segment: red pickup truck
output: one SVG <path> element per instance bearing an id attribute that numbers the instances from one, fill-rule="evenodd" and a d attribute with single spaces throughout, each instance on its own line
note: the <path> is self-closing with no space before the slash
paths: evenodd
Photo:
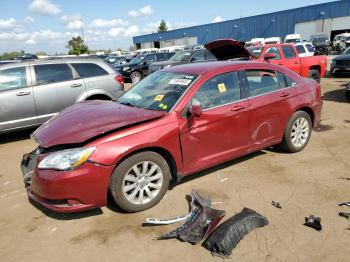
<path id="1" fill-rule="evenodd" d="M 294 71 L 304 77 L 313 78 L 320 84 L 321 78 L 325 76 L 327 67 L 327 57 L 323 56 L 299 57 L 294 45 L 288 44 L 271 44 L 263 46 L 257 46 L 245 48 L 242 42 L 239 42 L 233 39 L 221 39 L 209 43 L 204 46 L 219 60 L 240 59 L 249 59 L 261 62 L 265 62 L 278 65 L 284 66 Z"/>

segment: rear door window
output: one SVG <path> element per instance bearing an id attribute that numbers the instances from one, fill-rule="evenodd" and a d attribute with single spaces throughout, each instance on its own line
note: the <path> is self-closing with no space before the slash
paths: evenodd
<path id="1" fill-rule="evenodd" d="M 27 82 L 26 67 L 14 67 L 16 68 L 11 68 L 0 70 L 0 92 L 3 91 L 15 89 L 22 88 L 27 86 Z"/>
<path id="2" fill-rule="evenodd" d="M 284 55 L 285 58 L 288 59 L 292 59 L 296 58 L 296 55 L 293 48 L 290 46 L 282 46 L 282 51 Z"/>
<path id="3" fill-rule="evenodd" d="M 257 96 L 276 91 L 280 89 L 280 85 L 276 72 L 272 70 L 246 70 L 246 76 L 248 84 L 249 92 L 249 97 L 253 97 Z"/>
<path id="4" fill-rule="evenodd" d="M 44 64 L 42 65 L 34 65 L 34 69 L 36 77 L 36 80 L 38 85 L 42 85 L 61 82 L 73 80 L 73 76 L 72 69 L 67 65 L 69 64 Z"/>
<path id="5" fill-rule="evenodd" d="M 307 44 L 306 47 L 309 52 L 315 52 L 315 48 L 310 44 Z"/>
<path id="6" fill-rule="evenodd" d="M 231 72 L 216 76 L 212 78 L 205 82 L 195 95 L 192 100 L 192 104 L 200 105 L 204 109 L 208 109 L 219 106 L 231 103 L 237 101 L 241 99 L 240 88 L 238 80 L 237 73 L 235 72 Z"/>
<path id="7" fill-rule="evenodd" d="M 85 78 L 92 77 L 107 75 L 108 73 L 107 71 L 98 65 L 93 63 L 74 63 L 72 64 L 71 64 L 78 73 L 81 78 Z"/>
<path id="8" fill-rule="evenodd" d="M 147 64 L 149 64 L 153 63 L 157 61 L 156 59 L 156 55 L 154 54 L 150 54 L 152 55 L 147 55 L 144 60 L 145 62 L 146 60 Z"/>

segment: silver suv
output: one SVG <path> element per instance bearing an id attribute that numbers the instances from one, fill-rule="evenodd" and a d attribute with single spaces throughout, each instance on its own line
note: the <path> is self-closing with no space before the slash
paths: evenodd
<path id="1" fill-rule="evenodd" d="M 0 133 L 27 128 L 40 125 L 45 122 L 66 107 L 78 102 L 86 100 L 100 99 L 107 100 L 116 100 L 123 92 L 124 82 L 122 76 L 102 60 L 98 59 L 56 59 L 54 60 L 38 60 L 2 65 L 0 65 Z"/>

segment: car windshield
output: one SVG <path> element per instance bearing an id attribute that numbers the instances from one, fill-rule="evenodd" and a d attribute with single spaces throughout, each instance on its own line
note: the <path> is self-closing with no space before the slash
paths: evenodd
<path id="1" fill-rule="evenodd" d="M 314 38 L 312 41 L 312 42 L 317 43 L 323 43 L 328 41 L 328 38 L 324 37 L 320 38 Z"/>
<path id="2" fill-rule="evenodd" d="M 187 61 L 188 57 L 192 54 L 190 52 L 186 51 L 185 52 L 181 52 L 177 53 L 170 58 L 170 61 Z"/>
<path id="3" fill-rule="evenodd" d="M 350 55 L 350 48 L 349 48 L 345 50 L 344 53 L 345 54 Z"/>
<path id="4" fill-rule="evenodd" d="M 262 52 L 263 48 L 263 47 L 249 47 L 247 48 L 251 55 L 255 58 L 261 57 L 260 56 Z"/>
<path id="5" fill-rule="evenodd" d="M 301 42 L 301 40 L 297 38 L 298 39 L 286 39 L 286 41 L 284 42 L 289 43 L 297 43 Z"/>
<path id="6" fill-rule="evenodd" d="M 165 111 L 170 111 L 171 109 L 184 93 L 191 85 L 197 77 L 197 75 L 182 73 L 178 73 L 162 71 L 159 71 L 152 74 L 137 84 L 131 89 L 119 98 L 117 102 L 127 105 L 150 110 Z"/>

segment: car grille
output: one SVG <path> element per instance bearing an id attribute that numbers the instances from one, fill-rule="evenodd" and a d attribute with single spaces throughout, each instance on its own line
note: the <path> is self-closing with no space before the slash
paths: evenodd
<path id="1" fill-rule="evenodd" d="M 350 66 L 350 60 L 340 60 L 336 61 L 336 64 L 340 66 Z"/>

